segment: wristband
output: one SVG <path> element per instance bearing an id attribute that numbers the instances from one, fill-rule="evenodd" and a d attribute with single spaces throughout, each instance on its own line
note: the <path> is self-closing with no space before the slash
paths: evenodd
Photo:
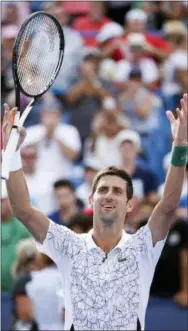
<path id="1" fill-rule="evenodd" d="M 188 161 L 188 145 L 180 146 L 173 145 L 172 153 L 171 164 L 176 167 L 182 167 L 186 166 L 186 165 Z"/>
<path id="2" fill-rule="evenodd" d="M 10 169 L 10 172 L 13 172 L 21 169 L 22 167 L 21 157 L 20 153 L 20 149 L 18 149 L 18 150 L 14 152 L 14 154 L 12 158 Z"/>

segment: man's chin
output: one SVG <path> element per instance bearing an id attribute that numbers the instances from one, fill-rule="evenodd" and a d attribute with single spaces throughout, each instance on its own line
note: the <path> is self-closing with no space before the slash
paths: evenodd
<path id="1" fill-rule="evenodd" d="M 102 223 L 105 225 L 108 225 L 109 226 L 115 223 L 116 222 L 116 218 L 112 215 L 106 216 L 107 215 L 103 216 L 100 218 Z"/>

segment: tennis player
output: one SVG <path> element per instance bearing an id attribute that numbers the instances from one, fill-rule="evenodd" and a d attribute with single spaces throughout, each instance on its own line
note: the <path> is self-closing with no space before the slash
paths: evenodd
<path id="1" fill-rule="evenodd" d="M 181 100 L 181 110 L 177 108 L 177 120 L 169 110 L 167 116 L 171 125 L 173 141 L 171 164 L 167 176 L 163 196 L 155 208 L 147 224 L 133 235 L 129 235 L 123 230 L 126 214 L 132 210 L 131 201 L 133 194 L 132 180 L 125 171 L 112 167 L 103 170 L 96 175 L 93 182 L 92 194 L 89 199 L 93 209 L 93 229 L 87 234 L 76 234 L 65 227 L 54 223 L 40 212 L 31 206 L 27 188 L 21 167 L 20 150 L 16 150 L 12 163 L 11 175 L 7 183 L 9 198 L 14 215 L 25 225 L 35 238 L 41 251 L 54 260 L 60 270 L 66 315 L 65 320 L 65 330 L 144 330 L 145 316 L 150 287 L 156 265 L 164 245 L 167 234 L 173 221 L 181 193 L 188 153 L 187 134 L 188 98 L 185 94 Z M 9 137 L 14 109 L 9 111 L 8 105 L 5 105 L 5 111 L 3 133 L 5 146 Z M 25 132 L 23 128 L 19 129 L 21 138 L 20 143 L 24 140 Z"/>

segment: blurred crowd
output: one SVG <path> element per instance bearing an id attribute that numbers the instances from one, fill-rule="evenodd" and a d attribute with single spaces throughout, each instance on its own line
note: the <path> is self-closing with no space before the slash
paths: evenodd
<path id="1" fill-rule="evenodd" d="M 21 150 L 22 164 L 32 203 L 56 223 L 65 225 L 78 233 L 88 232 L 92 227 L 92 211 L 88 202 L 93 178 L 100 169 L 110 165 L 122 167 L 132 176 L 134 189 L 134 211 L 126 218 L 125 231 L 133 233 L 148 220 L 154 207 L 163 194 L 165 176 L 170 164 L 171 134 L 165 111 L 169 109 L 175 113 L 183 93 L 187 91 L 187 25 L 187 1 L 117 1 L 95 2 L 33 1 L 27 2 L 7 1 L 1 3 L 2 15 L 2 52 L 1 69 L 2 103 L 6 102 L 13 108 L 15 101 L 15 95 L 12 71 L 12 48 L 21 24 L 30 13 L 40 10 L 44 10 L 57 17 L 63 29 L 65 38 L 65 50 L 62 68 L 53 86 L 36 104 L 26 121 L 27 136 Z M 12 214 L 5 187 L 3 187 L 1 199 L 2 209 L 2 291 L 11 293 L 13 306 L 12 319 L 12 329 L 17 330 L 62 330 L 65 313 L 63 307 L 63 298 L 61 294 L 58 272 L 52 261 L 44 255 L 37 253 L 33 239 L 24 227 Z M 188 197 L 187 187 L 188 167 L 176 217 L 157 267 L 150 295 L 171 298 L 182 307 L 188 306 L 187 261 L 188 237 L 188 223 L 187 219 Z M 22 95 L 22 108 L 28 104 L 28 98 Z"/>

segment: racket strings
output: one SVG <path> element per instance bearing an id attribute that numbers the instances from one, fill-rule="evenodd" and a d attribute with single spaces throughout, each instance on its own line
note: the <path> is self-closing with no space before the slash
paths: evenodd
<path id="1" fill-rule="evenodd" d="M 18 56 L 17 61 L 17 67 L 18 77 L 21 85 L 23 89 L 27 94 L 32 95 L 36 95 L 41 93 L 46 90 L 48 86 L 55 77 L 56 76 L 57 66 L 59 59 L 60 38 L 58 30 L 56 25 L 50 17 L 41 14 L 32 19 L 27 25 L 21 36 L 17 52 Z"/>

